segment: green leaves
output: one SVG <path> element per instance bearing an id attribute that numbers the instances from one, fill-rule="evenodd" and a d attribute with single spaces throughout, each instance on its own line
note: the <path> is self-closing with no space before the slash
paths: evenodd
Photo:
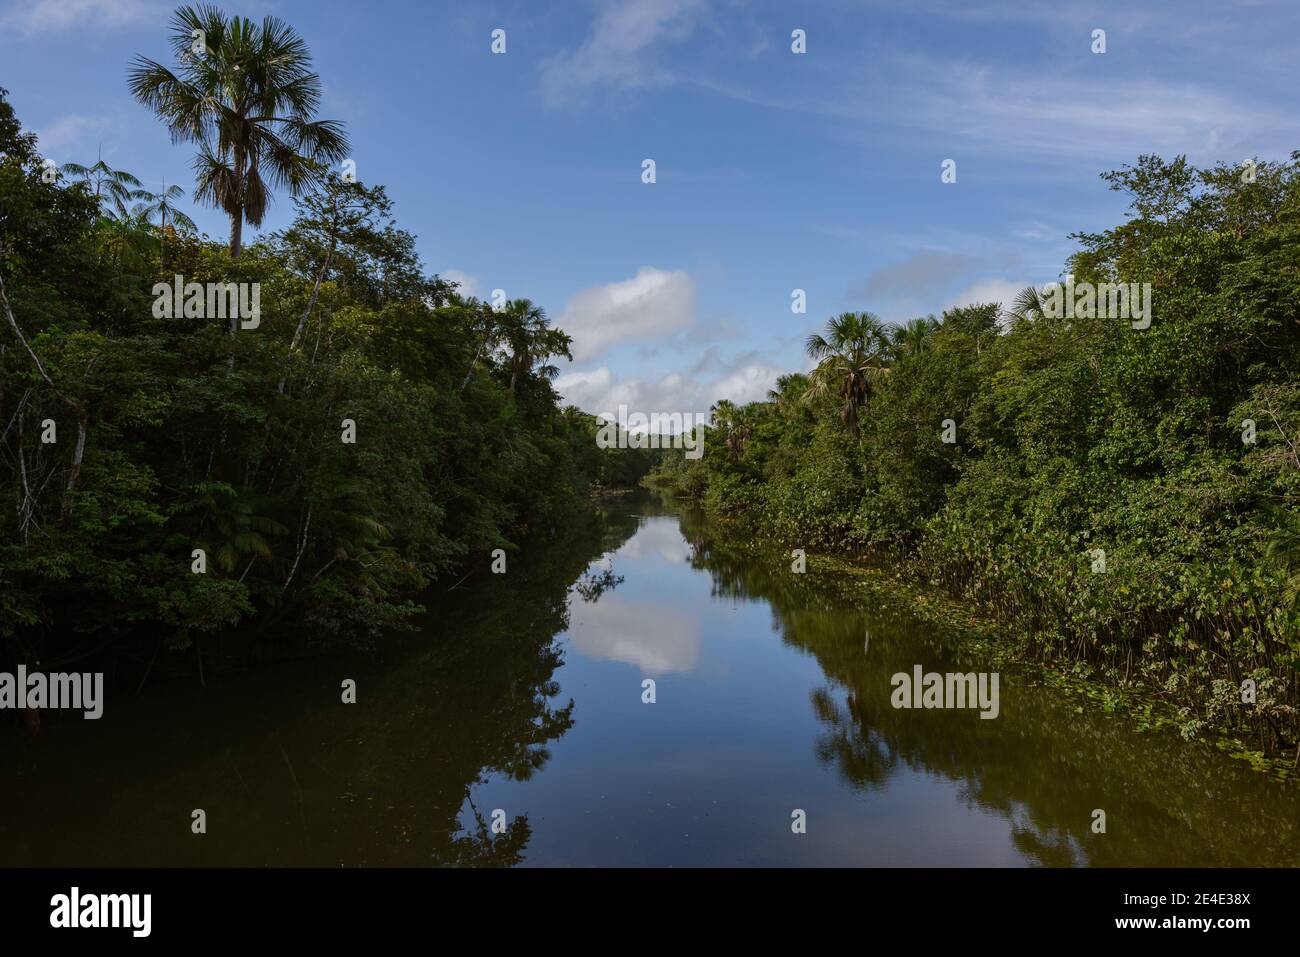
<path id="1" fill-rule="evenodd" d="M 1300 546 L 1300 223 L 1300 153 L 1288 164 L 1260 164 L 1257 181 L 1245 184 L 1232 168 L 1200 169 L 1150 156 L 1105 178 L 1134 196 L 1133 218 L 1110 231 L 1078 235 L 1083 247 L 1067 266 L 1079 282 L 1151 281 L 1152 323 L 1139 331 L 1123 320 L 1047 317 L 1037 290 L 1024 290 L 1009 307 L 1000 326 L 998 304 L 972 305 L 887 330 L 871 314 L 845 313 L 808 338 L 807 354 L 818 363 L 806 394 L 812 427 L 789 416 L 783 385 L 764 403 L 716 408 L 709 456 L 694 464 L 670 458 L 660 474 L 713 509 L 760 519 L 787 542 L 845 552 L 883 552 L 920 582 L 938 585 L 1023 634 L 1029 651 L 1046 659 L 1087 660 L 1180 702 L 1184 732 L 1248 724 L 1274 749 L 1300 741 Z M 1223 707 L 1217 688 L 1246 673 L 1269 674 L 1278 686 L 1249 711 Z M 1106 553 L 1105 572 L 1094 572 L 1089 555 L 1097 547 Z M 957 442 L 940 442 L 940 423 L 955 423 Z M 755 423 L 739 455 L 740 426 Z"/>
<path id="2" fill-rule="evenodd" d="M 108 221 L 85 184 L 43 184 L 34 150 L 0 95 L 0 274 L 32 354 L 19 345 L 5 316 L 0 325 L 0 636 L 41 657 L 67 652 L 84 632 L 147 661 L 163 636 L 182 648 L 191 634 L 297 622 L 321 639 L 367 643 L 422 611 L 412 596 L 498 547 L 561 528 L 582 509 L 594 485 L 636 482 L 657 455 L 647 450 L 596 449 L 592 418 L 558 406 L 549 380 L 551 360 L 569 353 L 569 338 L 523 298 L 502 315 L 453 296 L 448 284 L 424 272 L 411 234 L 397 228 L 385 191 L 328 175 L 300 203 L 292 226 L 232 260 L 226 249 L 180 230 L 162 242 L 148 219 L 182 224 L 178 188 L 165 189 L 131 224 Z M 283 64 L 256 64 L 268 49 L 303 50 L 279 24 L 224 20 L 213 8 L 196 8 L 192 16 L 230 50 L 189 64 L 177 80 L 205 85 L 236 63 L 292 87 L 274 107 L 311 107 L 311 76 L 288 77 Z M 257 333 L 231 336 L 222 318 L 154 318 L 150 288 L 178 273 L 187 281 L 259 283 L 263 297 Z M 274 125 L 285 144 L 324 143 L 326 127 L 294 122 Z M 211 155 L 234 171 L 230 156 L 220 159 L 225 112 L 211 104 Z M 467 389 L 464 373 L 483 346 L 484 319 L 505 348 L 483 350 Z M 75 489 L 70 484 L 81 411 L 86 419 L 84 455 Z M 189 123 L 166 83 L 157 81 L 159 102 Z M 344 417 L 357 423 L 356 444 L 339 441 Z M 105 182 L 130 184 L 129 175 L 104 168 Z M 47 418 L 57 426 L 57 442 L 41 442 Z M 202 572 L 194 567 L 195 549 L 205 552 Z"/>
<path id="3" fill-rule="evenodd" d="M 260 227 L 271 196 L 268 184 L 296 196 L 321 179 L 321 165 L 343 160 L 350 146 L 340 123 L 314 117 L 320 101 L 320 79 L 310 69 L 310 55 L 302 38 L 279 18 L 267 17 L 259 24 L 238 16 L 229 18 L 215 6 L 180 7 L 171 19 L 171 41 L 178 65 L 173 69 L 141 56 L 136 58 L 128 74 L 128 87 L 135 98 L 158 115 L 176 141 L 197 144 L 195 198 L 221 209 L 232 219 L 231 256 L 240 255 L 242 222 Z"/>

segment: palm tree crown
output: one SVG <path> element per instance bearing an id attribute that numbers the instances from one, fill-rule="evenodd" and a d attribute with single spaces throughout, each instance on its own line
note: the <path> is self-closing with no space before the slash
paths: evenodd
<path id="1" fill-rule="evenodd" d="M 119 207 L 124 207 L 127 201 L 141 199 L 148 195 L 142 188 L 142 183 L 134 176 L 127 172 L 113 169 L 104 162 L 101 156 L 94 165 L 89 167 L 75 163 L 68 163 L 61 166 L 61 171 L 80 178 L 88 184 L 93 185 L 95 197 L 103 203 L 112 203 Z"/>
<path id="2" fill-rule="evenodd" d="M 731 400 L 720 399 L 711 407 L 711 418 L 713 427 L 723 436 L 724 444 L 735 458 L 743 454 L 745 445 L 753 432 L 753 414 L 750 406 L 737 406 Z"/>
<path id="3" fill-rule="evenodd" d="M 841 418 L 856 439 L 859 435 L 859 410 L 889 371 L 891 344 L 886 327 L 878 317 L 868 312 L 846 312 L 828 321 L 825 334 L 813 333 L 806 341 L 806 353 L 818 363 L 809 376 L 810 386 L 805 397 L 811 401 L 829 393 L 838 395 L 844 401 Z"/>
<path id="4" fill-rule="evenodd" d="M 559 368 L 546 360 L 562 356 L 571 360 L 571 338 L 560 330 L 551 328 L 544 310 L 528 299 L 515 299 L 505 303 L 500 318 L 501 340 L 509 351 L 507 365 L 510 371 L 510 392 L 515 393 L 519 378 L 534 372 L 546 379 L 554 379 L 559 373 Z"/>
<path id="5" fill-rule="evenodd" d="M 184 191 L 180 186 L 172 185 L 157 193 L 148 192 L 143 196 L 144 202 L 141 208 L 141 215 L 151 224 L 156 216 L 159 220 L 159 228 L 165 231 L 170 218 L 174 228 L 178 226 L 188 231 L 195 231 L 196 227 L 192 219 L 175 205 L 175 201 L 184 196 Z"/>
<path id="6" fill-rule="evenodd" d="M 774 387 L 767 392 L 767 399 L 779 406 L 787 406 L 793 398 L 802 399 L 810 384 L 807 376 L 802 373 L 789 373 L 778 376 Z"/>
<path id="7" fill-rule="evenodd" d="M 180 7 L 171 18 L 171 44 L 179 65 L 175 71 L 145 57 L 137 57 L 129 73 L 129 90 L 167 124 L 174 142 L 195 142 L 196 199 L 222 209 L 231 220 L 230 249 L 232 257 L 240 255 L 243 222 L 260 227 L 269 201 L 269 186 L 285 188 L 294 196 L 321 177 L 322 163 L 340 160 L 348 151 L 347 139 L 338 121 L 314 119 L 321 95 L 320 78 L 310 70 L 310 56 L 302 38 L 282 20 L 267 16 L 259 25 L 244 17 L 228 17 L 214 6 Z"/>
<path id="8" fill-rule="evenodd" d="M 927 350 L 931 336 L 941 324 L 931 315 L 925 318 L 916 318 L 902 325 L 893 327 L 890 333 L 890 338 L 895 358 L 899 359 L 920 354 Z"/>

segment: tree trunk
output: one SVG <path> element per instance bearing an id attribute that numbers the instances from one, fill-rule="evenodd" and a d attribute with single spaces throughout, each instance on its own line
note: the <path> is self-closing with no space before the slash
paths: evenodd
<path id="1" fill-rule="evenodd" d="M 470 382 L 475 367 L 487 343 L 487 338 L 485 337 L 474 357 L 472 361 L 460 388 L 460 392 L 463 392 Z"/>
<path id="2" fill-rule="evenodd" d="M 14 317 L 6 292 L 2 276 L 0 276 L 0 303 L 3 307 L 8 321 L 15 334 L 35 364 L 38 371 L 44 380 L 53 389 L 54 384 L 24 336 Z"/>
<path id="3" fill-rule="evenodd" d="M 231 224 L 229 249 L 232 260 L 239 257 L 241 248 L 243 213 L 242 208 L 237 214 L 231 217 Z M 231 330 L 232 336 L 237 333 L 239 320 L 239 309 L 232 311 L 231 322 Z M 232 352 L 228 360 L 228 368 L 233 371 L 234 365 L 233 345 Z"/>
<path id="4" fill-rule="evenodd" d="M 18 453 L 19 470 L 23 489 L 23 500 L 19 508 L 19 529 L 23 536 L 24 545 L 28 542 L 35 508 L 33 496 L 27 474 L 24 450 L 22 444 L 21 418 L 19 418 Z"/>
<path id="5" fill-rule="evenodd" d="M 229 251 L 232 258 L 239 258 L 242 245 L 242 226 L 243 216 L 242 209 L 239 213 L 231 217 L 231 222 L 229 246 Z"/>
<path id="6" fill-rule="evenodd" d="M 84 454 L 88 417 L 88 410 L 83 406 L 78 409 L 78 437 L 75 445 L 71 471 L 67 487 L 68 491 L 74 491 L 78 482 Z"/>
<path id="7" fill-rule="evenodd" d="M 283 586 L 280 597 L 284 597 L 300 563 L 309 541 L 308 535 L 312 517 L 312 509 L 308 508 L 301 536 L 300 542 L 293 565 Z"/>
<path id="8" fill-rule="evenodd" d="M 317 302 L 322 282 L 332 260 L 337 242 L 336 237 L 318 273 L 307 305 L 301 317 L 289 348 L 290 354 L 297 349 L 304 334 L 309 317 Z M 283 394 L 287 376 L 282 376 L 277 387 L 278 393 Z"/>
<path id="9" fill-rule="evenodd" d="M 297 349 L 305 331 L 308 319 L 318 300 L 320 290 L 324 277 L 327 272 L 335 252 L 333 243 L 315 279 L 314 285 L 308 302 L 299 322 L 290 346 L 291 352 Z"/>

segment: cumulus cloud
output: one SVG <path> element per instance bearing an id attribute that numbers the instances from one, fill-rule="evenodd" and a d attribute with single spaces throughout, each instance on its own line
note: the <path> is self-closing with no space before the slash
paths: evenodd
<path id="1" fill-rule="evenodd" d="M 636 666 L 645 674 L 656 676 L 669 673 L 690 672 L 699 659 L 700 639 L 698 620 L 677 614 L 658 603 L 633 602 L 615 594 L 594 603 L 572 603 L 570 629 L 572 647 L 589 656 L 624 662 Z"/>
<path id="2" fill-rule="evenodd" d="M 661 564 L 682 564 L 688 561 L 692 552 L 691 545 L 682 535 L 675 520 L 651 520 L 642 525 L 636 534 L 621 546 L 616 553 L 616 558 L 655 562 Z M 611 557 L 605 565 L 610 570 L 614 570 L 616 564 Z"/>
<path id="3" fill-rule="evenodd" d="M 594 358 L 613 345 L 626 340 L 658 337 L 693 325 L 695 312 L 695 283 L 685 271 L 668 271 L 644 266 L 631 278 L 584 290 L 573 297 L 554 324 L 574 338 L 573 352 L 575 361 L 582 362 Z"/>
<path id="4" fill-rule="evenodd" d="M 461 296 L 467 298 L 480 295 L 480 287 L 481 277 L 476 275 L 472 276 L 459 269 L 445 269 L 439 275 L 441 279 L 456 283 L 459 287 L 457 291 Z"/>
<path id="5" fill-rule="evenodd" d="M 979 280 L 963 289 L 955 296 L 943 305 L 943 309 L 959 306 L 993 303 L 1000 303 L 1004 310 L 1008 308 L 1018 293 L 1033 282 L 1027 279 L 1012 281 L 994 277 Z"/>
<path id="6" fill-rule="evenodd" d="M 567 402 L 593 415 L 605 413 L 616 416 L 619 405 L 626 405 L 629 412 L 669 414 L 675 412 L 705 414 L 718 400 L 727 399 L 740 404 L 763 399 L 779 375 L 790 370 L 783 365 L 769 361 L 758 352 L 746 352 L 727 361 L 718 360 L 708 357 L 686 371 L 674 371 L 655 378 L 617 377 L 607 366 L 569 373 L 558 378 L 554 386 Z"/>
<path id="7" fill-rule="evenodd" d="M 681 40 L 689 35 L 705 0 L 620 0 L 606 6 L 596 18 L 583 44 L 573 51 L 548 58 L 541 65 L 541 90 L 544 103 L 552 107 L 579 102 L 596 89 L 630 89 L 663 86 L 673 81 L 671 72 L 652 58 L 650 49 L 661 40 Z"/>

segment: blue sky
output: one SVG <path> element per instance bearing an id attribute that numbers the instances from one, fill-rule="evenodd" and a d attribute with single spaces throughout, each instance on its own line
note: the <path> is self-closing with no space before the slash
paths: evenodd
<path id="1" fill-rule="evenodd" d="M 706 411 L 713 401 L 760 399 L 780 372 L 807 368 L 801 341 L 834 313 L 865 308 L 895 322 L 964 302 L 1003 300 L 1022 285 L 1058 279 L 1074 233 L 1118 223 L 1127 203 L 1097 176 L 1150 151 L 1200 162 L 1281 159 L 1300 145 L 1296 63 L 1300 63 L 1300 2 L 1274 2 L 902 2 L 690 0 L 567 0 L 563 2 L 237 2 L 218 4 L 231 14 L 280 16 L 305 36 L 324 86 L 322 115 L 346 122 L 360 179 L 387 186 L 400 225 L 418 235 L 424 264 L 484 298 L 496 289 L 537 301 L 575 340 L 575 358 L 556 383 L 562 394 L 589 411 Z M 127 63 L 137 53 L 167 62 L 170 4 L 143 0 L 0 0 L 0 81 L 43 154 L 57 162 L 105 160 L 146 180 L 192 186 L 189 146 L 172 146 L 163 128 L 125 89 Z M 228 227 L 215 210 L 190 210 L 203 231 L 224 239 Z M 264 228 L 285 226 L 293 204 L 280 194 Z M 791 291 L 807 291 L 807 314 L 791 313 Z M 491 31 L 506 30 L 506 54 L 491 54 Z M 657 183 L 641 183 L 642 160 L 656 161 Z M 793 29 L 806 30 L 807 53 L 791 52 Z M 957 182 L 940 182 L 945 158 L 957 161 Z M 1106 31 L 1106 53 L 1090 51 L 1096 29 Z"/>

